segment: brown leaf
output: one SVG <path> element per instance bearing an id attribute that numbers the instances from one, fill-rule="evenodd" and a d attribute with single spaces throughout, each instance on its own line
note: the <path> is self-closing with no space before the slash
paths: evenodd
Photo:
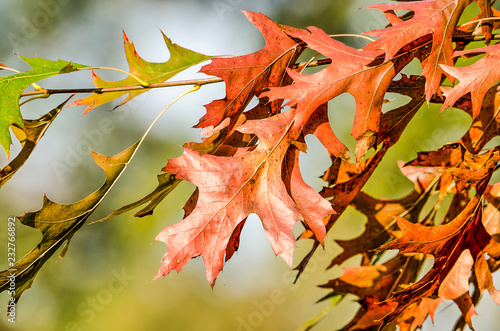
<path id="1" fill-rule="evenodd" d="M 482 101 L 482 105 L 478 115 L 474 119 L 469 129 L 462 138 L 461 141 L 470 153 L 478 154 L 489 141 L 500 134 L 500 85 L 495 85 L 487 91 Z M 472 116 L 472 102 L 470 99 L 470 94 L 466 94 L 457 101 L 454 106 L 463 109 Z"/>
<path id="2" fill-rule="evenodd" d="M 364 329 L 373 326 L 380 325 L 383 317 L 397 307 L 396 302 L 383 302 L 397 288 L 399 284 L 408 282 L 415 278 L 418 262 L 408 257 L 399 256 L 392 259 L 381 265 L 375 265 L 355 267 L 346 267 L 343 274 L 340 278 L 332 280 L 320 287 L 330 288 L 337 293 L 352 293 L 360 298 L 361 307 L 356 315 L 344 329 L 351 330 Z"/>
<path id="3" fill-rule="evenodd" d="M 391 237 L 390 230 L 394 221 L 393 215 L 401 215 L 409 211 L 408 215 L 411 222 L 416 222 L 420 211 L 426 201 L 427 194 L 423 193 L 426 197 L 422 197 L 415 190 L 406 196 L 400 199 L 391 200 L 387 199 L 376 199 L 363 192 L 358 193 L 351 203 L 352 206 L 367 216 L 368 220 L 362 235 L 350 240 L 336 240 L 336 243 L 342 247 L 343 252 L 332 260 L 329 266 L 339 265 L 348 259 L 358 254 L 363 257 L 361 265 L 365 265 L 370 262 L 375 252 L 373 250 L 388 241 Z"/>
<path id="4" fill-rule="evenodd" d="M 61 110 L 71 97 L 46 114 L 35 120 L 23 120 L 24 128 L 21 128 L 13 125 L 12 129 L 21 143 L 22 147 L 20 152 L 10 163 L 0 170 L 0 187 L 2 187 L 24 164 L 29 157 L 44 134 Z"/>
<path id="5" fill-rule="evenodd" d="M 333 226 L 351 202 L 360 191 L 375 169 L 387 151 L 387 145 L 383 144 L 381 149 L 368 159 L 358 164 L 350 164 L 344 161 L 338 160 L 341 165 L 339 172 L 345 178 L 342 180 L 330 180 L 332 187 L 326 187 L 319 193 L 325 198 L 333 198 L 332 203 L 336 213 L 331 214 L 324 220 L 327 231 Z M 308 253 L 294 269 L 298 270 L 297 279 L 302 274 L 317 248 L 321 244 L 316 240 Z M 305 231 L 300 238 L 310 238 L 314 235 L 309 231 Z M 354 172 L 349 172 L 347 169 L 354 170 Z"/>
<path id="6" fill-rule="evenodd" d="M 393 320 L 404 310 L 419 299 L 439 294 L 443 298 L 453 298 L 461 310 L 467 322 L 471 325 L 470 318 L 474 312 L 472 302 L 468 290 L 468 276 L 471 264 L 464 251 L 468 250 L 473 261 L 480 261 L 491 246 L 496 245 L 482 225 L 482 215 L 480 205 L 480 190 L 471 200 L 460 214 L 452 222 L 442 225 L 427 227 L 417 224 L 412 224 L 401 218 L 396 219 L 402 231 L 402 237 L 397 239 L 392 242 L 381 247 L 380 250 L 399 249 L 401 254 L 416 253 L 429 254 L 435 257 L 434 266 L 421 280 L 394 295 L 389 301 L 398 302 L 398 308 L 383 318 L 386 323 Z"/>

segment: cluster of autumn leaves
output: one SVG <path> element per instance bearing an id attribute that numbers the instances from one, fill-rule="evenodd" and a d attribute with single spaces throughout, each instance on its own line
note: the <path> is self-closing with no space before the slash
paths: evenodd
<path id="1" fill-rule="evenodd" d="M 497 82 L 500 78 L 500 46 L 490 44 L 492 33 L 497 27 L 496 12 L 487 0 L 426 0 L 370 6 L 384 12 L 389 24 L 386 28 L 365 32 L 369 36 L 380 37 L 359 50 L 337 41 L 319 28 L 311 27 L 306 30 L 279 25 L 262 14 L 245 12 L 246 17 L 263 33 L 267 45 L 256 53 L 230 58 L 210 57 L 184 49 L 164 38 L 172 56 L 166 64 L 143 61 L 125 35 L 125 48 L 131 75 L 120 82 L 107 82 L 93 73 L 94 85 L 99 89 L 139 86 L 133 91 L 99 91 L 72 104 L 89 106 L 86 111 L 129 93 L 123 103 L 190 66 L 212 59 L 200 72 L 222 79 L 226 85 L 226 97 L 206 105 L 206 113 L 197 124 L 206 136 L 201 143 L 186 143 L 181 157 L 169 160 L 155 190 L 143 199 L 114 211 L 107 219 L 146 204 L 135 216 L 148 216 L 182 179 L 194 183 L 197 188 L 184 207 L 184 220 L 164 228 L 156 238 L 169 246 L 156 278 L 181 270 L 190 259 L 202 256 L 208 281 L 213 285 L 224 264 L 238 250 L 240 234 L 249 214 L 256 213 L 260 218 L 274 252 L 292 266 L 295 241 L 292 229 L 299 220 L 306 228 L 300 238 L 314 241 L 311 250 L 296 267 L 300 276 L 329 231 L 349 205 L 368 216 L 363 235 L 351 240 L 337 241 L 344 251 L 332 260 L 330 267 L 341 264 L 355 255 L 362 255 L 360 266 L 345 268 L 342 276 L 323 285 L 335 294 L 356 294 L 362 306 L 345 330 L 378 328 L 382 324 L 396 323 L 402 330 L 416 330 L 443 300 L 453 299 L 464 315 L 454 327 L 471 326 L 476 304 L 485 290 L 500 305 L 500 295 L 493 285 L 492 273 L 500 267 L 500 215 L 500 185 L 489 182 L 500 160 L 500 147 L 487 143 L 500 134 L 499 97 Z M 415 160 L 400 165 L 401 172 L 414 183 L 414 189 L 405 197 L 398 199 L 378 199 L 363 192 L 362 188 L 389 149 L 397 143 L 404 130 L 425 101 L 442 104 L 442 109 L 453 106 L 469 114 L 473 120 L 470 128 L 460 140 L 433 151 L 420 152 Z M 35 249 L 17 263 L 20 294 L 29 287 L 42 264 L 83 225 L 127 166 L 141 141 L 111 158 L 94 152 L 94 160 L 106 172 L 106 180 L 101 188 L 88 197 L 72 205 L 60 205 L 45 198 L 42 210 L 22 216 L 20 221 L 41 231 L 44 238 Z M 329 152 L 332 162 L 322 178 L 328 184 L 318 193 L 303 181 L 299 167 L 299 152 L 306 152 L 305 135 L 314 134 Z M 356 111 L 351 134 L 356 140 L 355 156 L 352 160 L 347 148 L 335 135 L 328 120 L 328 101 L 344 93 L 350 93 L 355 99 Z M 12 110 L 15 127 L 25 134 L 21 163 L 2 170 L 1 183 L 9 179 L 29 155 L 44 131 L 36 133 L 28 120 L 22 125 Z M 383 113 L 381 109 L 387 92 L 400 94 L 411 98 L 407 104 Z M 482 12 L 471 21 L 457 25 L 463 12 L 472 2 L 476 2 Z M 397 75 L 415 58 L 421 62 L 423 71 L 420 76 Z M 62 62 L 50 62 L 56 74 L 80 70 L 86 66 Z M 326 58 L 322 60 L 297 63 L 299 57 L 307 47 Z M 479 54 L 486 54 L 470 66 L 454 67 L 458 56 L 472 57 Z M 383 263 L 377 263 L 382 251 L 400 250 L 397 256 Z M 443 220 L 436 216 L 442 201 L 452 197 Z M 433 256 L 433 267 L 419 279 L 424 259 Z M 47 127 L 61 109 L 62 105 L 40 120 Z M 314 74 L 304 73 L 311 65 L 327 65 Z M 6 271 L 0 273 L 0 290 L 6 290 Z M 430 211 L 424 208 L 430 198 L 438 196 Z M 475 40 L 485 40 L 487 47 L 474 48 Z M 446 78 L 460 81 L 454 86 L 443 84 Z M 249 110 L 249 102 L 256 99 L 259 103 Z M 20 95 L 24 84 L 14 92 Z M 406 11 L 399 17 L 397 11 Z"/>

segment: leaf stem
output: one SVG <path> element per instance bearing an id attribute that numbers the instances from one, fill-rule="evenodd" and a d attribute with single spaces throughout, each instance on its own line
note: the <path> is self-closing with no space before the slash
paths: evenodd
<path id="1" fill-rule="evenodd" d="M 375 39 L 368 37 L 364 35 L 356 34 L 333 34 L 328 36 L 333 38 L 340 37 L 355 37 L 365 39 L 371 42 L 374 42 L 375 40 Z"/>
<path id="2" fill-rule="evenodd" d="M 31 98 L 28 99 L 20 103 L 19 102 L 19 106 L 21 106 L 27 103 L 36 99 L 40 99 L 47 98 L 51 95 L 46 93 L 41 93 L 43 94 L 36 95 Z"/>
<path id="3" fill-rule="evenodd" d="M 0 69 L 9 71 L 17 73 L 20 73 L 20 71 L 9 67 L 3 66 L 5 65 L 0 65 Z"/>
<path id="4" fill-rule="evenodd" d="M 137 147 L 137 149 L 138 149 L 152 128 L 163 114 L 174 104 L 186 95 L 190 93 L 194 92 L 200 89 L 201 85 L 197 84 L 195 86 L 187 90 L 181 94 L 162 110 L 159 114 L 150 125 L 143 135 Z"/>
<path id="5" fill-rule="evenodd" d="M 496 20 L 500 20 L 500 17 L 486 17 L 488 18 L 484 18 L 471 21 L 464 23 L 457 27 L 464 27 L 464 26 L 476 23 L 482 23 L 483 21 Z"/>
<path id="6" fill-rule="evenodd" d="M 125 166 L 121 171 L 111 186 L 109 187 L 108 192 L 110 191 L 112 187 L 118 180 L 132 160 L 148 134 L 163 114 L 173 105 L 182 98 L 188 94 L 192 92 L 196 91 L 200 89 L 200 85 L 195 85 L 195 86 L 185 91 L 181 94 L 174 100 L 165 107 L 153 121 L 149 126 L 145 132 L 137 143 L 128 161 Z M 100 222 L 104 221 L 106 219 L 102 219 L 95 221 L 88 224 L 89 225 Z"/>
<path id="7" fill-rule="evenodd" d="M 142 85 L 135 85 L 119 87 L 97 88 L 83 88 L 61 89 L 45 89 L 42 91 L 37 91 L 25 92 L 21 94 L 21 97 L 40 95 L 45 94 L 49 95 L 56 94 L 81 93 L 105 93 L 127 91 L 168 87 L 191 85 L 199 85 L 199 86 L 216 83 L 223 82 L 222 78 L 215 77 L 210 78 L 196 79 L 189 80 L 155 83 L 151 83 L 146 87 Z M 332 63 L 330 59 L 324 59 L 320 60 L 309 62 L 304 62 L 298 63 L 294 65 L 294 68 L 306 66 L 311 67 L 325 65 Z"/>
<path id="8" fill-rule="evenodd" d="M 87 68 L 83 68 L 77 69 L 77 71 L 88 70 L 92 70 L 99 69 L 116 71 L 124 73 L 133 78 L 144 88 L 150 87 L 149 86 L 150 84 L 144 81 L 138 77 L 131 73 L 117 68 L 107 67 L 85 67 Z"/>

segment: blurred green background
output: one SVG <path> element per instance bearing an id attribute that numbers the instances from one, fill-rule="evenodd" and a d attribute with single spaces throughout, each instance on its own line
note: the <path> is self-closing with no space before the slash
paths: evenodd
<path id="1" fill-rule="evenodd" d="M 243 232 L 240 249 L 226 265 L 213 290 L 206 281 L 202 259 L 192 260 L 183 270 L 152 282 L 167 246 L 153 240 L 163 227 L 181 220 L 183 204 L 194 188 L 189 183 L 184 183 L 156 209 L 153 216 L 137 220 L 128 214 L 104 222 L 86 226 L 74 236 L 65 259 L 53 258 L 42 268 L 31 289 L 24 293 L 17 308 L 16 325 L 0 319 L 1 330 L 294 330 L 329 303 L 314 303 L 328 292 L 315 287 L 342 273 L 340 266 L 324 271 L 330 260 L 340 251 L 333 240 L 353 238 L 362 233 L 365 217 L 352 209 L 348 210 L 328 236 L 325 251 L 318 254 L 297 284 L 292 285 L 295 274 L 281 259 L 274 256 L 258 218 L 250 218 Z M 179 45 L 210 55 L 226 54 L 243 55 L 263 48 L 263 39 L 257 29 L 247 22 L 240 9 L 262 12 L 278 22 L 302 28 L 315 25 L 330 33 L 356 33 L 382 27 L 387 23 L 376 10 L 355 10 L 378 1 L 288 0 L 262 1 L 225 0 L 217 1 L 130 1 L 62 0 L 18 1 L 0 1 L 0 62 L 23 71 L 28 67 L 12 53 L 51 59 L 59 58 L 93 66 L 107 66 L 128 69 L 123 50 L 121 28 L 136 45 L 139 55 L 149 61 L 160 62 L 169 59 L 159 29 Z M 169 88 L 152 91 L 111 112 L 117 102 L 100 107 L 82 117 L 83 107 L 65 108 L 26 164 L 0 191 L 0 216 L 6 221 L 0 223 L 0 242 L 6 243 L 7 218 L 40 209 L 44 193 L 53 201 L 69 204 L 85 197 L 101 185 L 104 175 L 91 159 L 89 148 L 110 156 L 130 146 L 139 138 L 159 112 L 186 88 Z M 203 105 L 225 96 L 223 83 L 204 87 L 180 101 L 165 114 L 150 134 L 129 167 L 89 221 L 107 216 L 112 210 L 143 197 L 157 186 L 156 176 L 169 159 L 181 155 L 183 142 L 200 140 L 200 130 L 191 128 L 204 113 Z M 400 141 L 387 156 L 364 190 L 378 197 L 394 198 L 405 195 L 412 187 L 396 166 L 397 159 L 407 161 L 416 156 L 416 151 L 433 149 L 461 137 L 471 119 L 459 110 L 448 110 L 440 116 L 439 107 L 422 108 Z M 343 95 L 330 103 L 330 118 L 335 132 L 351 148 L 355 145 L 350 131 L 354 115 L 354 99 L 349 95 Z M 315 138 L 307 137 L 309 152 L 300 158 L 305 181 L 319 190 L 323 182 L 318 178 L 329 165 L 328 155 Z M 355 297 L 347 297 L 315 330 L 333 330 L 341 327 L 355 314 Z M 45 87 L 92 87 L 89 71 L 47 79 L 39 84 Z M 41 238 L 40 232 L 17 224 L 17 254 L 19 258 L 31 250 Z M 31 102 L 22 109 L 24 118 L 35 118 L 47 112 L 63 100 L 64 96 L 56 96 L 49 99 Z M 447 330 L 459 313 L 455 305 L 439 306 L 435 327 L 426 321 L 425 330 Z M 484 330 L 498 321 L 494 312 L 500 311 L 486 295 L 478 310 Z M 297 263 L 305 255 L 311 242 L 299 242 L 295 255 Z M 392 95 L 393 102 L 384 106 L 386 111 L 405 101 L 401 96 Z M 176 79 L 200 77 L 197 67 L 183 74 Z M 121 79 L 120 73 L 99 71 L 102 78 Z M 7 267 L 7 249 L 0 249 L 0 267 Z M 363 42 L 356 39 L 341 39 L 354 47 L 363 47 Z M 106 121 L 113 123 L 111 132 L 104 132 L 98 128 Z M 407 73 L 419 73 L 419 63 L 414 63 Z M 7 303 L 7 292 L 0 295 L 0 308 Z M 0 167 L 8 163 L 5 155 L 0 153 Z M 12 150 L 12 156 L 21 149 L 17 143 Z M 346 264 L 356 264 L 356 258 Z"/>

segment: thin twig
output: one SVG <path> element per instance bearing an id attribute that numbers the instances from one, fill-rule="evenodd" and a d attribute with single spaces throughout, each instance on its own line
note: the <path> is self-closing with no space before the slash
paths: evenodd
<path id="1" fill-rule="evenodd" d="M 375 41 L 375 39 L 369 37 L 364 35 L 356 34 L 335 34 L 331 35 L 328 35 L 333 38 L 340 37 L 355 37 L 365 39 L 371 42 Z"/>
<path id="2" fill-rule="evenodd" d="M 107 70 L 116 71 L 124 73 L 128 75 L 134 79 L 142 86 L 146 88 L 150 85 L 150 84 L 144 81 L 135 75 L 129 72 L 125 71 L 121 69 L 110 67 L 88 67 L 84 68 L 80 68 L 76 70 L 78 71 L 89 70 L 93 70 L 100 69 Z"/>
<path id="3" fill-rule="evenodd" d="M 465 23 L 457 27 L 459 27 L 459 28 L 464 26 L 476 23 L 482 23 L 484 21 L 500 20 L 500 17 L 486 17 L 488 18 L 484 18 L 471 21 Z"/>
<path id="4" fill-rule="evenodd" d="M 459 41 L 482 41 L 486 39 L 484 35 L 474 35 L 476 36 L 470 35 L 467 36 L 463 35 L 457 35 L 452 37 L 454 42 Z M 491 36 L 491 40 L 500 40 L 500 34 L 495 34 Z"/>
<path id="5" fill-rule="evenodd" d="M 89 88 L 59 89 L 42 89 L 30 92 L 23 92 L 20 97 L 43 95 L 79 93 L 94 93 L 101 94 L 99 93 L 122 92 L 158 88 L 179 86 L 192 85 L 199 85 L 199 86 L 216 83 L 223 82 L 222 78 L 215 77 L 210 78 L 196 79 L 189 80 L 156 83 L 151 83 L 147 86 L 139 85 L 134 85 L 119 87 Z M 323 59 L 319 60 L 316 60 L 309 63 L 307 62 L 296 63 L 293 68 L 322 66 L 331 64 L 332 60 L 330 59 Z M 453 37 L 453 41 L 480 41 L 485 40 L 485 35 L 478 35 L 476 36 L 457 36 Z M 500 34 L 494 34 L 491 39 L 500 40 Z M 426 44 L 417 46 L 420 47 L 425 46 L 427 43 Z"/>
<path id="6" fill-rule="evenodd" d="M 97 88 L 86 88 L 64 89 L 47 89 L 40 91 L 35 91 L 22 93 L 20 97 L 47 94 L 56 94 L 79 93 L 97 93 L 97 94 L 113 92 L 129 91 L 155 88 L 164 87 L 183 86 L 188 85 L 204 85 L 214 83 L 222 82 L 223 80 L 219 78 L 215 77 L 215 78 L 198 79 L 179 81 L 156 83 L 152 83 L 147 87 L 140 85 L 135 85 L 119 87 Z"/>
<path id="7" fill-rule="evenodd" d="M 140 90 L 167 87 L 191 85 L 199 85 L 199 86 L 216 83 L 223 82 L 222 78 L 215 77 L 211 78 L 197 79 L 188 80 L 157 83 L 151 83 L 146 87 L 139 85 L 135 85 L 119 87 L 95 88 L 85 88 L 63 89 L 45 89 L 29 92 L 25 92 L 21 94 L 21 97 L 41 95 L 63 94 L 74 93 L 96 93 L 100 94 L 103 93 L 118 92 Z M 310 62 L 311 63 L 305 62 L 297 63 L 293 68 L 306 66 L 311 67 L 324 65 L 332 63 L 330 59 L 323 59 Z"/>

